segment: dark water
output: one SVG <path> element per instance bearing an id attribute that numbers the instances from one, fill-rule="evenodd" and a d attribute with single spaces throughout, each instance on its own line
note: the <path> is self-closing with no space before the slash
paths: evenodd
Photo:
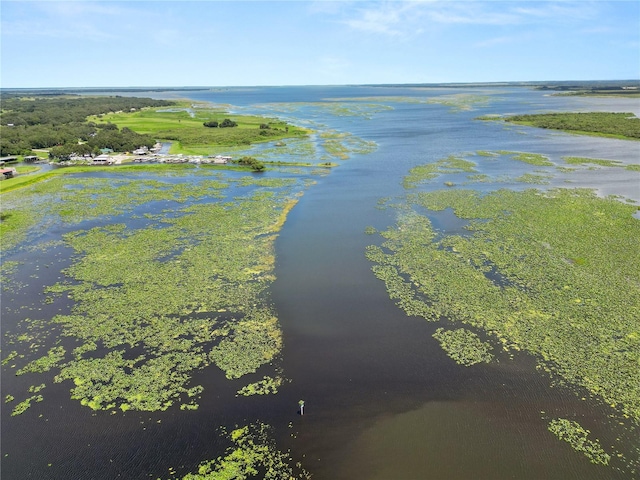
<path id="1" fill-rule="evenodd" d="M 190 413 L 175 409 L 159 413 L 94 413 L 68 400 L 68 385 L 47 385 L 46 402 L 32 406 L 28 413 L 12 419 L 7 408 L 2 411 L 2 477 L 9 479 L 36 478 L 168 478 L 173 467 L 178 475 L 193 471 L 199 462 L 219 456 L 226 445 L 217 427 L 259 421 L 273 425 L 278 446 L 291 452 L 318 479 L 579 479 L 629 478 L 613 469 L 597 466 L 546 431 L 549 419 L 559 417 L 576 419 L 606 446 L 625 431 L 612 427 L 611 410 L 583 392 L 555 385 L 552 378 L 535 370 L 535 360 L 523 354 L 511 359 L 504 355 L 492 364 L 462 368 L 449 359 L 431 336 L 438 325 L 405 316 L 388 298 L 383 284 L 373 276 L 363 250 L 378 238 L 363 234 L 368 225 L 382 230 L 395 222 L 395 211 L 378 208 L 380 198 L 395 199 L 403 194 L 402 179 L 411 167 L 456 154 L 481 150 L 513 150 L 542 153 L 561 165 L 560 156 L 582 156 L 638 163 L 640 143 L 574 136 L 474 120 L 477 116 L 492 113 L 521 113 L 554 110 L 590 111 L 595 110 L 640 112 L 639 100 L 551 97 L 526 89 L 420 89 L 365 87 L 284 87 L 148 94 L 155 97 L 183 97 L 236 106 L 240 111 L 266 113 L 252 105 L 273 102 L 316 102 L 328 98 L 386 96 L 425 97 L 466 93 L 489 95 L 494 100 L 471 111 L 453 111 L 445 105 L 392 102 L 394 109 L 378 113 L 369 118 L 336 116 L 322 109 L 313 109 L 314 120 L 336 130 L 350 132 L 379 144 L 376 153 L 353 157 L 309 189 L 291 212 L 277 242 L 276 280 L 271 294 L 285 334 L 281 365 L 291 382 L 270 398 L 235 398 L 235 391 L 253 378 L 228 381 L 213 367 L 198 373 L 193 380 L 206 388 L 198 411 Z M 603 194 L 618 193 L 640 201 L 638 175 L 617 175 L 617 169 L 601 169 L 555 179 L 554 184 L 598 188 Z M 25 271 L 23 282 L 35 283 L 8 306 L 3 292 L 3 310 L 17 304 L 38 306 L 39 285 L 55 283 L 56 273 L 43 274 L 34 282 Z M 515 162 L 508 164 L 488 159 L 478 168 L 485 173 L 518 175 L 541 168 Z M 52 273 L 69 261 L 64 252 L 52 259 L 49 252 L 30 252 L 27 261 L 36 266 L 50 264 Z M 461 228 L 456 220 L 442 213 L 434 224 L 444 230 Z M 9 377 L 3 368 L 3 383 L 31 385 L 30 378 Z M 530 186 L 507 181 L 497 187 L 525 188 Z M 305 399 L 305 416 L 297 415 L 297 401 Z M 287 118 L 310 113 L 287 111 Z"/>

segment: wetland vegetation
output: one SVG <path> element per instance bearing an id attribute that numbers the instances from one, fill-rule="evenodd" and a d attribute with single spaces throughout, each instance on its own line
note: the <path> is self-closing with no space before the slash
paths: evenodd
<path id="1" fill-rule="evenodd" d="M 577 451 L 579 451 L 589 458 L 592 463 L 608 465 L 612 455 L 605 452 L 598 440 L 592 440 L 587 438 L 590 432 L 582 427 L 578 422 L 572 421 L 567 419 L 559 418 L 551 421 L 548 426 L 549 430 L 561 440 L 565 441 L 571 445 Z"/>
<path id="2" fill-rule="evenodd" d="M 256 478 L 261 478 L 267 480 L 283 480 L 308 479 L 312 476 L 298 463 L 294 464 L 289 453 L 278 450 L 271 438 L 270 427 L 264 424 L 252 424 L 232 430 L 228 435 L 232 442 L 225 455 L 221 456 L 214 460 L 204 462 L 199 465 L 197 473 L 190 473 L 182 477 L 182 480 L 214 480 Z"/>
<path id="3" fill-rule="evenodd" d="M 79 228 L 64 235 L 64 244 L 75 251 L 78 257 L 64 272 L 66 279 L 46 288 L 51 301 L 63 294 L 74 301 L 71 313 L 58 315 L 51 320 L 53 339 L 40 338 L 35 345 L 54 344 L 43 356 L 34 345 L 33 336 L 13 336 L 14 351 L 8 354 L 16 375 L 34 375 L 54 370 L 53 382 L 70 382 L 71 397 L 92 409 L 163 410 L 176 403 L 194 407 L 203 387 L 190 384 L 193 372 L 214 363 L 230 378 L 239 378 L 275 360 L 282 346 L 278 321 L 267 300 L 266 290 L 273 277 L 273 241 L 303 186 L 295 179 L 226 178 L 205 169 L 195 185 L 188 169 L 149 177 L 144 178 L 136 178 L 133 173 L 119 178 L 92 178 L 84 176 L 61 175 L 15 193 L 3 193 L 3 208 L 16 213 L 2 223 L 13 228 L 10 235 L 3 235 L 4 248 L 17 247 L 24 237 L 50 221 L 62 221 L 69 225 L 108 219 L 156 202 L 174 203 L 176 207 L 140 217 L 145 226 L 136 228 L 126 223 L 112 222 L 89 228 Z M 265 393 L 276 389 L 277 380 L 263 381 L 245 392 Z M 42 400 L 31 396 L 14 408 L 21 414 L 32 400 Z M 226 199 L 228 189 L 239 190 L 232 199 Z M 32 348 L 24 350 L 23 342 L 29 342 Z"/>
<path id="4" fill-rule="evenodd" d="M 421 185 L 451 172 L 473 172 L 473 165 L 454 156 L 433 163 L 413 168 L 404 181 L 411 193 L 400 207 L 398 225 L 381 233 L 384 240 L 381 246 L 371 245 L 367 251 L 375 275 L 384 281 L 391 298 L 408 313 L 434 322 L 444 319 L 486 331 L 495 344 L 507 350 L 524 350 L 537 356 L 541 367 L 572 385 L 583 387 L 610 405 L 630 428 L 637 430 L 640 423 L 640 335 L 637 320 L 640 316 L 640 264 L 637 252 L 640 248 L 640 222 L 632 216 L 638 209 L 615 198 L 600 198 L 590 190 L 572 189 L 527 190 L 523 191 L 500 190 L 482 194 L 474 190 L 452 189 L 413 192 Z M 435 336 L 449 354 L 460 363 L 471 364 L 488 357 L 485 348 L 465 330 L 450 331 L 439 329 Z M 469 220 L 465 234 L 445 234 L 434 229 L 428 214 L 451 208 L 458 218 Z M 519 160 L 546 165 L 543 156 L 521 155 Z M 605 458 L 594 450 L 591 454 L 600 459 Z"/>

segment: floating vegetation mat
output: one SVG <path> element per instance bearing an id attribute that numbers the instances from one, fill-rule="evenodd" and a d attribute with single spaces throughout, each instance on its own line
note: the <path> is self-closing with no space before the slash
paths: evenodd
<path id="1" fill-rule="evenodd" d="M 442 348 L 446 351 L 447 355 L 459 364 L 469 366 L 482 362 L 486 363 L 490 362 L 493 358 L 490 345 L 481 341 L 475 333 L 463 328 L 452 330 L 447 330 L 440 328 L 436 330 L 433 336 L 440 344 Z"/>
<path id="2" fill-rule="evenodd" d="M 583 387 L 612 407 L 614 416 L 636 432 L 640 421 L 640 324 L 640 221 L 633 217 L 638 208 L 613 198 L 602 198 L 587 189 L 501 190 L 483 194 L 473 190 L 451 189 L 415 192 L 424 182 L 454 170 L 463 175 L 470 167 L 453 156 L 443 161 L 413 169 L 404 182 L 413 192 L 400 207 L 398 224 L 380 233 L 385 241 L 366 250 L 376 276 L 385 282 L 390 297 L 409 314 L 433 321 L 446 319 L 486 331 L 494 343 L 508 349 L 528 351 L 538 357 L 540 366 L 576 386 Z M 475 363 L 475 359 L 488 359 L 487 350 L 466 333 L 456 334 L 439 330 L 435 336 L 451 356 L 465 364 Z M 456 235 L 435 230 L 428 216 L 429 211 L 440 211 L 452 208 L 457 217 L 471 221 L 466 227 L 468 234 Z"/>
<path id="3" fill-rule="evenodd" d="M 110 174 L 104 177 L 63 176 L 4 195 L 2 207 L 15 214 L 20 222 L 7 221 L 6 247 L 16 247 L 19 242 L 50 224 L 67 231 L 62 237 L 66 246 L 76 252 L 62 279 L 44 289 L 50 303 L 67 298 L 71 301 L 70 312 L 20 324 L 14 333 L 5 333 L 5 341 L 13 350 L 3 352 L 4 364 L 17 375 L 37 377 L 49 372 L 47 382 L 68 384 L 72 398 L 95 410 L 164 410 L 175 404 L 194 410 L 204 388 L 191 382 L 194 372 L 215 364 L 230 379 L 240 378 L 275 360 L 282 347 L 281 331 L 266 291 L 274 278 L 274 239 L 305 186 L 303 179 L 232 175 L 227 176 L 204 169 L 172 171 L 148 169 L 126 175 Z M 33 402 L 42 402 L 44 384 L 27 392 L 11 392 L 18 401 L 13 415 L 23 413 Z M 273 393 L 282 382 L 282 375 L 268 377 L 241 390 L 242 395 Z M 12 275 L 20 268 L 13 263 L 3 268 L 3 275 Z"/>
<path id="4" fill-rule="evenodd" d="M 559 174 L 569 174 L 580 169 L 584 171 L 595 171 L 601 168 L 622 168 L 631 172 L 630 176 L 640 172 L 640 165 L 634 164 L 625 164 L 619 161 L 576 157 L 561 157 L 562 163 L 556 164 L 547 156 L 536 153 L 500 150 L 498 151 L 483 151 L 469 152 L 453 155 L 425 164 L 413 167 L 403 181 L 404 188 L 410 189 L 434 183 L 445 178 L 454 180 L 447 180 L 441 183 L 448 187 L 459 185 L 471 185 L 495 183 L 550 185 Z M 502 162 L 515 162 L 522 163 L 521 167 L 512 167 L 501 169 L 495 168 Z M 533 172 L 525 171 L 528 165 L 540 167 Z M 513 174 L 517 171 L 524 171 L 521 175 Z M 510 174 L 501 173 L 508 169 Z M 566 164 L 575 165 L 567 168 Z M 640 183 L 640 175 L 636 178 Z"/>
<path id="5" fill-rule="evenodd" d="M 182 477 L 183 480 L 207 480 L 260 478 L 266 480 L 291 480 L 311 478 L 311 474 L 305 470 L 299 462 L 294 463 L 289 453 L 279 451 L 271 438 L 270 426 L 258 424 L 237 428 L 228 435 L 232 443 L 225 455 L 221 456 L 214 460 L 201 463 L 197 472 L 190 473 Z"/>
<path id="6" fill-rule="evenodd" d="M 590 432 L 582 427 L 579 423 L 562 418 L 552 420 L 548 425 L 548 429 L 561 440 L 563 440 L 570 444 L 574 449 L 581 452 L 590 459 L 592 463 L 608 465 L 612 455 L 605 452 L 601 446 L 599 441 L 586 439 Z"/>
<path id="7" fill-rule="evenodd" d="M 448 106 L 453 112 L 462 111 L 468 111 L 487 106 L 494 100 L 492 97 L 485 95 L 463 94 L 452 94 L 450 95 L 445 95 L 429 98 L 427 103 L 439 104 L 444 106 Z"/>
<path id="8" fill-rule="evenodd" d="M 306 114 L 312 116 L 319 113 L 328 114 L 340 117 L 350 117 L 355 116 L 369 119 L 378 113 L 393 109 L 391 106 L 375 103 L 375 96 L 371 102 L 365 103 L 360 99 L 352 99 L 355 101 L 348 101 L 338 99 L 334 101 L 318 102 L 301 102 L 273 103 L 262 105 L 254 105 L 252 108 L 264 109 L 270 112 L 281 113 L 291 113 L 305 110 Z"/>
<path id="9" fill-rule="evenodd" d="M 452 112 L 465 111 L 474 110 L 478 108 L 488 106 L 491 102 L 496 100 L 496 96 L 473 94 L 448 94 L 429 97 L 397 96 L 382 96 L 329 98 L 328 100 L 338 102 L 381 102 L 382 104 L 391 103 L 424 104 L 437 104 L 449 107 Z M 338 105 L 345 105 L 342 103 L 338 103 Z"/>

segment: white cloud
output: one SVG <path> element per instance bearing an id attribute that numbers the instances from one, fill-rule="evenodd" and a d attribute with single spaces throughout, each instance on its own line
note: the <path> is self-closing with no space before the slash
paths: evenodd
<path id="1" fill-rule="evenodd" d="M 403 35 L 408 32 L 409 21 L 412 11 L 416 11 L 419 4 L 415 3 L 399 2 L 385 2 L 380 4 L 376 4 L 372 7 L 362 8 L 358 8 L 356 17 L 345 20 L 344 23 L 356 30 L 365 32 L 395 36 Z"/>
<path id="2" fill-rule="evenodd" d="M 513 1 L 455 1 L 435 0 L 433 1 L 396 1 L 374 2 L 356 2 L 349 4 L 352 8 L 334 9 L 325 9 L 322 13 L 347 16 L 341 22 L 356 30 L 374 34 L 393 36 L 408 36 L 437 25 L 474 25 L 501 26 L 535 24 L 546 25 L 550 23 L 565 23 L 597 18 L 598 14 L 597 1 L 535 1 L 529 2 Z"/>

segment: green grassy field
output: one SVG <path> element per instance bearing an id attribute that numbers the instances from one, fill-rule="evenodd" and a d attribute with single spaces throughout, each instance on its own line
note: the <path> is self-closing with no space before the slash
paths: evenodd
<path id="1" fill-rule="evenodd" d="M 278 140 L 295 137 L 303 137 L 309 134 L 309 130 L 288 124 L 277 119 L 243 115 L 233 115 L 224 111 L 183 102 L 174 107 L 151 108 L 129 113 L 113 113 L 88 118 L 88 120 L 101 123 L 108 122 L 114 123 L 120 128 L 126 127 L 138 133 L 151 135 L 161 141 L 173 142 L 170 153 L 200 155 L 228 152 L 243 148 L 251 144 Z M 237 122 L 237 127 L 219 128 L 204 127 L 203 122 L 214 121 L 222 122 L 225 118 Z M 259 128 L 266 124 L 270 128 Z"/>

